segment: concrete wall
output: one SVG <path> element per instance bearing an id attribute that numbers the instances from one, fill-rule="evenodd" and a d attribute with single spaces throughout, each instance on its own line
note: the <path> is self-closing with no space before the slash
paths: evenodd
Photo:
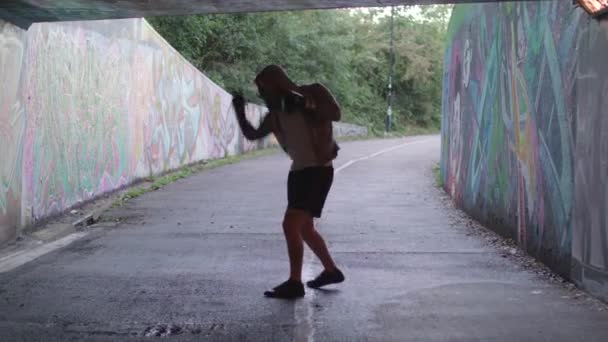
<path id="1" fill-rule="evenodd" d="M 579 28 L 577 75 L 574 91 L 577 97 L 575 116 L 576 125 L 574 155 L 574 202 L 572 220 L 572 278 L 595 294 L 608 301 L 608 21 L 604 21 L 600 24 L 586 20 L 584 25 Z"/>
<path id="2" fill-rule="evenodd" d="M 608 55 L 607 30 L 567 1 L 542 2 L 489 4 L 456 6 L 450 24 L 450 37 L 446 52 L 443 101 L 441 169 L 446 189 L 458 205 L 482 222 L 504 235 L 516 239 L 522 247 L 566 277 L 572 277 L 587 288 L 596 284 L 594 293 L 606 295 L 608 248 L 608 180 L 608 118 L 604 110 L 608 93 L 608 69 L 605 62 Z M 573 263 L 579 265 L 577 269 L 593 269 L 593 280 L 583 272 L 572 268 Z"/>
<path id="3" fill-rule="evenodd" d="M 129 184 L 136 180 L 201 160 L 233 155 L 272 143 L 270 139 L 259 144 L 246 141 L 240 133 L 231 105 L 231 96 L 192 66 L 157 34 L 143 19 L 33 24 L 27 32 L 0 21 L 0 73 L 2 80 L 0 95 L 0 244 L 13 238 L 21 228 L 62 212 L 74 205 Z M 250 105 L 247 114 L 254 123 L 259 122 L 264 108 Z"/>
<path id="4" fill-rule="evenodd" d="M 364 136 L 368 135 L 368 128 L 357 125 L 345 123 L 339 123 L 334 125 L 333 129 L 334 135 L 339 137 L 352 136 Z"/>
<path id="5" fill-rule="evenodd" d="M 25 52 L 25 32 L 7 23 L 0 21 L 0 73 L 2 80 L 0 84 L 0 241 L 5 241 L 15 236 L 15 227 L 20 226 L 21 196 L 21 170 L 23 149 L 22 145 L 25 132 L 25 111 L 20 99 L 21 77 Z"/>

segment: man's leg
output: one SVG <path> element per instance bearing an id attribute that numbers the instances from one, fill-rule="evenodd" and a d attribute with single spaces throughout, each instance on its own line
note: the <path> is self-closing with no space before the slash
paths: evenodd
<path id="1" fill-rule="evenodd" d="M 290 264 L 290 276 L 288 280 L 276 287 L 271 291 L 266 291 L 264 296 L 276 298 L 293 299 L 303 297 L 305 293 L 301 278 L 303 259 L 303 244 L 301 234 L 301 230 L 308 220 L 312 220 L 309 214 L 305 211 L 293 209 L 288 209 L 285 214 L 283 224 L 283 228 L 286 241 Z"/>
<path id="2" fill-rule="evenodd" d="M 315 229 L 312 218 L 302 227 L 301 234 L 302 238 L 319 259 L 323 265 L 326 271 L 330 272 L 334 272 L 336 270 L 336 266 L 329 252 L 325 242 L 321 235 Z"/>
<path id="3" fill-rule="evenodd" d="M 287 245 L 290 264 L 290 280 L 294 281 L 301 282 L 301 278 L 303 259 L 303 245 L 301 231 L 307 225 L 309 221 L 312 222 L 312 217 L 305 211 L 294 209 L 288 209 L 285 215 L 283 223 L 283 229 Z"/>
<path id="4" fill-rule="evenodd" d="M 331 284 L 335 284 L 343 282 L 345 279 L 344 275 L 336 266 L 329 252 L 324 240 L 314 227 L 314 224 L 311 219 L 310 223 L 303 227 L 301 232 L 303 240 L 307 243 L 320 260 L 325 268 L 323 272 L 314 279 L 307 282 L 307 285 L 312 288 L 319 288 Z"/>

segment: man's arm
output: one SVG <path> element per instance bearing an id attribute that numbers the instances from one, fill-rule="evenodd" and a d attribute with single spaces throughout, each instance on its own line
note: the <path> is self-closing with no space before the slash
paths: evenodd
<path id="1" fill-rule="evenodd" d="M 303 86 L 302 90 L 305 96 L 312 100 L 311 107 L 310 109 L 321 119 L 333 121 L 339 121 L 341 118 L 341 110 L 336 100 L 329 90 L 326 87 L 319 83 L 315 83 L 307 86 Z"/>
<path id="2" fill-rule="evenodd" d="M 257 140 L 263 138 L 272 133 L 272 124 L 270 119 L 270 115 L 267 114 L 263 119 L 260 125 L 257 129 L 253 127 L 247 119 L 245 115 L 245 103 L 244 99 L 240 96 L 234 96 L 233 103 L 238 123 L 244 136 L 249 140 Z"/>

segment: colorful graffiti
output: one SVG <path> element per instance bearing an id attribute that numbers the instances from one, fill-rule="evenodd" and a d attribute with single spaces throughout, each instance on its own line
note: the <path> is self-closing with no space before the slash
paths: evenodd
<path id="1" fill-rule="evenodd" d="M 274 137 L 255 142 L 248 141 L 241 135 L 231 104 L 232 97 L 191 65 L 142 19 L 34 24 L 27 32 L 0 21 L 0 69 L 3 79 L 0 95 L 0 244 L 14 237 L 21 228 L 62 212 L 75 205 L 129 184 L 141 178 L 160 173 L 202 160 L 224 157 L 276 144 Z M 259 124 L 265 112 L 265 108 L 251 104 L 247 108 L 248 120 Z M 354 131 L 344 129 L 345 134 Z"/>
<path id="2" fill-rule="evenodd" d="M 238 153 L 242 150 L 238 144 L 238 128 L 230 109 L 230 96 L 188 63 L 142 20 L 118 20 L 102 22 L 83 22 L 33 25 L 27 34 L 29 46 L 25 60 L 26 69 L 23 90 L 26 112 L 30 114 L 24 148 L 25 163 L 23 169 L 25 203 L 30 211 L 27 216 L 35 221 L 62 211 L 75 203 L 81 202 L 125 185 L 140 177 L 156 174 L 199 160 L 222 157 Z"/>
<path id="3" fill-rule="evenodd" d="M 576 55 L 572 53 L 576 46 L 578 30 L 582 16 L 571 4 L 563 2 L 510 3 L 456 6 L 450 25 L 451 38 L 445 58 L 446 71 L 444 80 L 442 170 L 447 190 L 459 205 L 490 226 L 517 240 L 523 248 L 554 267 L 563 274 L 567 274 L 571 240 L 570 224 L 573 200 L 572 151 L 575 123 L 575 77 Z"/>
<path id="4" fill-rule="evenodd" d="M 2 161 L 0 169 L 0 242 L 11 239 L 20 227 L 62 212 L 71 206 L 124 186 L 140 178 L 159 173 L 201 160 L 222 157 L 264 146 L 271 142 L 249 143 L 241 137 L 231 106 L 231 96 L 192 66 L 157 34 L 143 19 L 107 21 L 35 24 L 26 32 L 8 24 L 0 23 L 0 67 L 4 81 L 0 95 L 0 152 Z M 259 121 L 264 108 L 250 106 L 248 115 L 252 121 Z"/>
<path id="5" fill-rule="evenodd" d="M 21 168 L 22 146 L 25 129 L 25 112 L 19 96 L 20 78 L 25 50 L 25 36 L 24 32 L 7 23 L 0 21 L 0 75 L 2 75 L 2 83 L 0 87 L 0 193 L 0 241 L 4 241 L 14 237 L 19 223 L 19 214 L 21 210 Z"/>
<path id="6" fill-rule="evenodd" d="M 456 6 L 450 25 L 450 40 L 446 50 L 443 100 L 441 169 L 446 189 L 458 205 L 484 223 L 505 235 L 516 239 L 522 247 L 566 277 L 570 278 L 608 300 L 608 145 L 608 119 L 605 114 L 608 96 L 608 68 L 604 62 L 608 53 L 608 23 L 593 20 L 581 9 L 566 2 L 522 2 L 515 3 L 467 5 Z"/>

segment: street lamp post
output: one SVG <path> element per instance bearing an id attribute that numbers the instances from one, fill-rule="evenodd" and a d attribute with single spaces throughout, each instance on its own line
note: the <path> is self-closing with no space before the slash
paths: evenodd
<path id="1" fill-rule="evenodd" d="M 388 84 L 388 93 L 387 100 L 388 104 L 387 108 L 386 125 L 386 133 L 390 132 L 392 124 L 392 88 L 393 68 L 395 59 L 394 52 L 394 20 L 395 6 L 391 6 L 390 32 L 390 54 L 389 61 Z"/>

